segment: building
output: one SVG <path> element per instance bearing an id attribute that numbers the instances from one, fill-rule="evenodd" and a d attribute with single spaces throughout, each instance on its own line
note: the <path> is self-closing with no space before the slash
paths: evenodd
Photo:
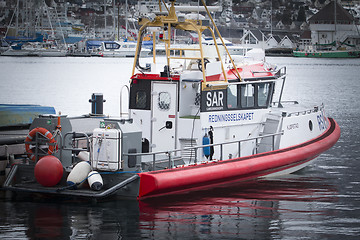
<path id="1" fill-rule="evenodd" d="M 259 30 L 244 30 L 244 32 L 242 37 L 240 40 L 242 44 L 256 48 L 260 48 L 265 49 L 265 44 L 267 39 L 264 34 L 264 33 Z"/>
<path id="2" fill-rule="evenodd" d="M 306 47 L 307 46 L 311 45 L 312 43 L 311 35 L 311 31 L 307 30 L 303 32 L 300 36 L 300 38 L 298 42 L 297 48 L 300 50 L 304 50 Z"/>
<path id="3" fill-rule="evenodd" d="M 355 21 L 354 17 L 346 10 L 336 1 L 332 1 L 327 5 L 323 8 L 316 14 L 309 19 L 310 28 L 311 32 L 311 36 L 312 44 L 334 44 L 337 42 L 341 42 L 345 40 L 347 36 L 354 35 L 358 35 L 356 28 Z"/>

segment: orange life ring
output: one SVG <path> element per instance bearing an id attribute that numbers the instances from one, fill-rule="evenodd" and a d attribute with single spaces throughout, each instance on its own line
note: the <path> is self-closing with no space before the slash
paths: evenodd
<path id="1" fill-rule="evenodd" d="M 56 145 L 52 144 L 56 142 L 51 133 L 46 129 L 41 127 L 37 127 L 37 128 L 32 129 L 27 136 L 25 140 L 25 149 L 28 156 L 31 160 L 35 161 L 35 156 L 33 151 L 30 147 L 30 143 L 33 139 L 37 132 L 41 133 L 44 136 L 48 139 L 50 146 L 49 144 L 48 150 L 48 154 L 51 155 L 54 153 L 55 146 Z"/>

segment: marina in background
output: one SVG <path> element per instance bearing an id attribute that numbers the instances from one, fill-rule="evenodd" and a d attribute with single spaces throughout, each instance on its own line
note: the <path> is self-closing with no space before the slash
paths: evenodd
<path id="1" fill-rule="evenodd" d="M 342 1 L 334 6 L 334 1 L 322 1 L 313 2 L 299 1 L 295 3 L 285 2 L 281 4 L 277 1 L 256 1 L 234 3 L 230 0 L 218 2 L 210 9 L 222 35 L 227 39 L 230 51 L 234 54 L 242 54 L 245 49 L 262 48 L 268 56 L 293 56 L 293 49 L 296 56 L 309 57 L 358 57 L 359 49 L 359 27 L 360 5 L 355 1 Z M 102 46 L 89 48 L 87 43 L 93 41 L 116 41 L 120 43 L 137 40 L 137 32 L 139 27 L 136 22 L 138 18 L 148 15 L 152 15 L 159 11 L 158 1 L 108 1 L 102 1 L 83 4 L 75 3 L 64 3 L 67 1 L 28 1 L 19 0 L 11 3 L 4 1 L 0 6 L 0 11 L 5 12 L 0 33 L 3 37 L 0 50 L 5 56 L 110 56 L 124 57 L 118 53 L 102 54 Z M 179 45 L 197 43 L 198 39 L 192 35 L 172 32 L 172 40 Z M 192 1 L 192 9 L 188 10 L 187 14 L 191 14 L 195 19 L 198 14 L 196 10 L 197 1 Z M 145 39 L 159 41 L 159 34 L 145 35 Z M 178 8 L 185 4 L 190 4 L 185 1 L 180 1 Z M 153 46 L 149 45 L 143 46 L 151 50 Z M 204 42 L 210 36 L 203 36 Z M 29 41 L 38 43 L 29 45 Z"/>

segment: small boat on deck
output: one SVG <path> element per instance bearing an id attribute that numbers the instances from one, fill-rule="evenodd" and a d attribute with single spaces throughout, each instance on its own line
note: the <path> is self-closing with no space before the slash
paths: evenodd
<path id="1" fill-rule="evenodd" d="M 121 90 L 128 89 L 129 101 L 129 113 L 116 119 L 102 116 L 102 97 L 92 97 L 93 115 L 77 118 L 55 115 L 41 116 L 33 121 L 25 143 L 27 158 L 21 163 L 13 165 L 3 186 L 6 191 L 38 193 L 49 195 L 91 198 L 103 198 L 115 195 L 128 198 L 144 199 L 202 188 L 220 184 L 264 178 L 295 172 L 312 163 L 319 155 L 333 146 L 340 137 L 340 129 L 335 120 L 326 116 L 324 105 L 304 106 L 295 101 L 282 101 L 287 69 L 264 62 L 264 57 L 245 58 L 236 64 L 229 55 L 225 58 L 222 51 L 228 52 L 225 46 L 218 46 L 217 41 L 211 46 L 202 45 L 200 37 L 199 45 L 179 49 L 172 47 L 170 38 L 172 29 L 192 31 L 201 36 L 204 31 L 209 31 L 215 40 L 214 28 L 221 40 L 220 35 L 205 4 L 199 11 L 207 11 L 209 21 L 178 18 L 175 13 L 175 1 L 171 1 L 167 14 L 161 14 L 150 19 L 144 18 L 139 19 L 140 30 L 138 36 L 144 36 L 145 32 L 155 30 L 164 36 L 162 40 L 166 46 L 167 52 L 165 64 L 158 63 L 155 56 L 147 61 L 153 61 L 142 66 L 139 59 L 143 37 L 138 38 L 130 85 Z M 178 52 L 179 55 L 172 55 L 169 51 Z"/>

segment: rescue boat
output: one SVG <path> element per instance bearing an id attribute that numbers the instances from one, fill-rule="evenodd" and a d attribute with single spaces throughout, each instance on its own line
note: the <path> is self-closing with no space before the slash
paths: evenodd
<path id="1" fill-rule="evenodd" d="M 335 120 L 326 116 L 323 104 L 307 108 L 295 101 L 283 101 L 282 97 L 286 76 L 286 68 L 266 64 L 263 52 L 252 49 L 241 59 L 233 60 L 225 46 L 217 45 L 216 36 L 222 39 L 205 4 L 199 11 L 205 11 L 209 18 L 201 20 L 176 15 L 175 1 L 170 1 L 170 5 L 156 15 L 139 19 L 139 36 L 129 88 L 129 110 L 127 114 L 118 118 L 109 118 L 102 115 L 102 98 L 91 100 L 97 107 L 91 116 L 77 118 L 55 115 L 41 116 L 33 121 L 28 138 L 25 142 L 28 156 L 22 164 L 14 164 L 2 188 L 12 191 L 79 197 L 103 198 L 114 195 L 142 199 L 197 189 L 227 183 L 252 180 L 295 172 L 312 163 L 319 155 L 333 146 L 340 137 L 340 129 Z M 158 63 L 154 41 L 153 58 L 141 66 L 144 59 L 140 59 L 142 38 L 146 33 L 153 33 L 153 38 L 166 46 L 166 60 Z M 178 48 L 171 47 L 173 29 L 196 32 L 199 37 L 199 44 Z M 214 38 L 214 45 L 203 45 L 200 37 L 205 30 Z M 63 177 L 54 179 L 48 176 L 47 172 L 54 173 Z M 83 183 L 91 178 L 90 187 Z M 60 169 L 57 159 L 62 163 Z M 33 175 L 36 168 L 37 176 Z"/>

